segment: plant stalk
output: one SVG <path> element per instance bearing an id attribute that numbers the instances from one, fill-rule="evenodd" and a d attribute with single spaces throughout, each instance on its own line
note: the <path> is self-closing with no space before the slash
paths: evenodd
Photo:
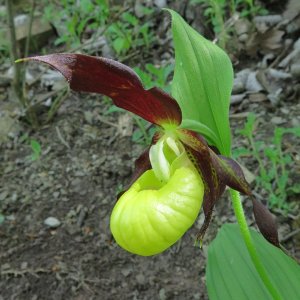
<path id="1" fill-rule="evenodd" d="M 136 117 L 134 114 L 133 117 L 135 121 L 142 133 L 146 144 L 148 145 L 151 144 L 151 139 L 146 130 L 144 125 L 142 123 L 139 117 Z"/>
<path id="2" fill-rule="evenodd" d="M 16 39 L 16 34 L 14 22 L 14 15 L 13 11 L 12 2 L 11 0 L 6 0 L 7 16 L 10 38 L 10 54 L 11 62 L 13 65 L 14 71 L 14 75 L 12 85 L 15 93 L 19 101 L 22 105 L 24 107 L 26 106 L 25 101 L 22 90 L 22 69 L 21 71 L 22 66 L 20 65 L 14 64 L 14 62 L 18 57 L 19 59 L 18 47 Z"/>
<path id="3" fill-rule="evenodd" d="M 234 210 L 240 229 L 243 238 L 249 254 L 254 265 L 259 275 L 265 286 L 269 292 L 275 300 L 281 300 L 282 298 L 270 279 L 260 259 L 252 239 L 249 228 L 247 224 L 239 192 L 232 189 L 230 189 L 230 193 Z"/>
<path id="4" fill-rule="evenodd" d="M 248 137 L 250 144 L 253 150 L 253 153 L 259 164 L 260 169 L 260 173 L 264 176 L 267 174 L 266 170 L 261 159 L 259 155 L 259 153 L 258 148 L 257 150 L 252 134 L 252 132 Z"/>
<path id="5" fill-rule="evenodd" d="M 66 99 L 69 94 L 69 88 L 66 88 L 61 91 L 61 92 L 55 99 L 48 112 L 47 117 L 46 124 L 47 124 L 51 121 L 62 104 L 65 99 Z"/>
<path id="6" fill-rule="evenodd" d="M 13 65 L 14 71 L 14 75 L 12 84 L 15 94 L 22 106 L 24 108 L 28 110 L 28 114 L 27 119 L 35 129 L 38 127 L 38 122 L 36 114 L 34 110 L 30 105 L 28 100 L 25 94 L 25 88 L 24 90 L 25 82 L 25 68 L 18 64 L 14 63 L 20 56 L 18 44 L 16 38 L 16 31 L 14 22 L 14 18 L 13 5 L 11 0 L 6 0 L 7 16 L 8 23 L 10 36 L 10 54 L 11 62 Z"/>
<path id="7" fill-rule="evenodd" d="M 23 95 L 25 99 L 28 110 L 28 118 L 33 128 L 37 129 L 39 126 L 39 124 L 36 112 L 34 108 L 29 102 L 26 89 L 26 70 L 27 64 L 26 62 L 23 69 L 23 73 L 22 84 Z M 34 19 L 34 14 L 36 6 L 36 1 L 32 0 L 32 4 L 29 17 L 28 31 L 26 41 L 25 48 L 24 57 L 28 57 L 30 48 L 31 37 L 33 21 Z"/>
<path id="8" fill-rule="evenodd" d="M 28 57 L 29 53 L 31 38 L 32 28 L 34 16 L 35 6 L 35 0 L 33 0 L 32 3 L 31 9 L 30 11 L 28 29 L 27 36 L 25 46 L 24 57 Z M 23 74 L 23 90 L 25 90 L 26 83 L 25 68 L 24 66 L 24 70 Z M 24 65 L 25 67 L 27 63 L 27 62 L 25 62 Z"/>

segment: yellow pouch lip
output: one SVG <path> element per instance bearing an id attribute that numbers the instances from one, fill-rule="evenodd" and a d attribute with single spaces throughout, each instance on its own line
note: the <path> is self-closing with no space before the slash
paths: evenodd
<path id="1" fill-rule="evenodd" d="M 162 252 L 178 241 L 182 236 L 192 225 L 196 219 L 201 208 L 204 189 L 203 183 L 197 171 L 191 169 L 190 167 L 185 166 L 180 168 L 175 169 L 170 179 L 167 183 L 162 183 L 156 178 L 153 170 L 149 170 L 142 174 L 127 192 L 122 195 L 112 212 L 111 219 L 111 230 L 118 244 L 129 252 L 143 256 L 151 256 Z M 183 195 L 176 188 L 179 182 L 179 186 L 191 184 L 195 186 L 183 191 Z M 145 234 L 149 234 L 149 239 L 145 238 Z M 189 179 L 191 182 L 184 182 Z"/>

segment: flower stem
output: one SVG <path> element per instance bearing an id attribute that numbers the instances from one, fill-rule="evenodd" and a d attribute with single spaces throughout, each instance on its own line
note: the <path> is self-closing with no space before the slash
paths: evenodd
<path id="1" fill-rule="evenodd" d="M 231 198 L 234 210 L 240 229 L 242 235 L 248 251 L 254 265 L 259 275 L 265 286 L 274 299 L 281 300 L 282 298 L 277 290 L 274 286 L 269 277 L 259 257 L 251 236 L 249 228 L 247 224 L 239 192 L 232 189 L 230 189 Z"/>
<path id="2" fill-rule="evenodd" d="M 142 124 L 140 117 L 138 117 L 135 115 L 133 115 L 133 117 L 136 123 L 141 131 L 142 134 L 146 144 L 147 145 L 151 144 L 151 138 L 148 134 L 147 132 L 144 124 Z"/>

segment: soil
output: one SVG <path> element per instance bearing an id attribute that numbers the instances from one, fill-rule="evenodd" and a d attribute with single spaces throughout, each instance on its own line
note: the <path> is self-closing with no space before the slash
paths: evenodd
<path id="1" fill-rule="evenodd" d="M 187 232 L 182 240 L 163 253 L 153 257 L 141 257 L 127 253 L 116 245 L 112 238 L 109 228 L 109 217 L 121 185 L 125 185 L 130 177 L 135 159 L 144 147 L 133 143 L 129 137 L 122 137 L 117 128 L 97 120 L 96 116 L 101 111 L 107 111 L 107 106 L 96 97 L 84 95 L 72 94 L 61 109 L 52 124 L 43 128 L 32 136 L 41 142 L 43 153 L 38 161 L 30 161 L 31 150 L 28 144 L 24 144 L 10 142 L 2 149 L 1 168 L 4 172 L 1 191 L 3 206 L 7 219 L 0 228 L 0 256 L 1 266 L 0 299 L 208 299 L 205 284 L 206 248 L 217 232 L 217 228 L 226 222 L 235 222 L 227 196 L 223 197 L 218 204 L 213 222 L 206 236 L 202 250 L 192 245 L 203 220 L 202 213 L 196 224 Z M 296 239 L 284 244 L 300 260 L 299 244 Z M 279 215 L 280 227 L 284 232 L 290 232 L 291 219 Z M 58 219 L 62 223 L 58 228 L 50 229 L 43 221 L 50 216 Z M 120 113 L 106 117 L 105 122 L 117 123 Z M 274 115 L 260 106 L 264 111 L 266 121 Z M 87 122 L 83 112 L 90 112 L 94 117 Z M 250 200 L 246 205 L 246 209 L 252 221 Z M 244 118 L 239 121 L 234 121 L 234 127 L 244 122 Z M 250 159 L 248 164 L 253 165 Z"/>
<path id="2" fill-rule="evenodd" d="M 81 96 L 72 95 L 52 125 L 41 129 L 34 137 L 41 142 L 44 153 L 38 161 L 30 162 L 30 147 L 26 145 L 14 145 L 4 150 L 1 162 L 5 174 L 1 191 L 7 193 L 5 211 L 9 218 L 0 229 L 2 278 L 0 288 L 2 299 L 165 299 L 204 299 L 205 291 L 204 279 L 205 255 L 199 248 L 193 247 L 193 237 L 199 229 L 194 228 L 177 244 L 163 254 L 152 257 L 139 257 L 128 253 L 118 247 L 113 240 L 109 228 L 109 217 L 115 203 L 119 185 L 126 183 L 131 174 L 134 159 L 143 148 L 131 142 L 130 138 L 120 136 L 116 128 L 94 120 L 90 124 L 86 122 L 83 112 L 92 111 L 95 117 L 99 110 L 103 111 L 107 109 L 101 102 L 94 99 L 82 101 Z M 44 220 L 51 216 L 61 221 L 61 226 L 55 229 L 50 229 L 44 224 Z M 116 122 L 117 116 L 111 116 L 107 121 Z M 65 144 L 60 141 L 63 137 Z"/>
<path id="3" fill-rule="evenodd" d="M 118 194 L 129 180 L 133 170 L 134 162 L 145 146 L 133 142 L 130 136 L 121 130 L 124 113 L 117 112 L 107 115 L 102 115 L 111 106 L 99 96 L 82 94 L 72 92 L 60 108 L 52 123 L 44 126 L 34 133 L 24 122 L 18 123 L 18 134 L 0 145 L 1 154 L 0 159 L 1 180 L 0 193 L 1 212 L 6 216 L 4 222 L 0 226 L 0 300 L 15 299 L 64 299 L 152 299 L 195 299 L 208 299 L 205 283 L 205 271 L 207 247 L 223 223 L 236 221 L 226 192 L 220 200 L 215 210 L 213 221 L 206 235 L 202 249 L 194 246 L 195 237 L 203 221 L 203 212 L 198 220 L 179 242 L 163 253 L 152 257 L 141 257 L 128 253 L 117 246 L 111 235 L 109 227 L 109 218 Z M 259 129 L 256 133 L 257 138 L 269 141 L 278 120 L 284 128 L 299 125 L 300 106 L 299 95 L 288 98 L 276 108 L 267 101 L 258 102 L 247 99 L 231 108 L 231 120 L 234 136 L 238 136 L 237 130 L 242 128 L 246 119 L 245 112 L 252 111 L 256 113 L 260 121 Z M 273 211 L 278 218 L 280 236 L 283 237 L 299 228 L 299 212 L 295 210 L 288 215 Z M 291 168 L 291 182 L 296 182 L 299 178 L 299 141 L 288 135 L 284 141 L 284 149 L 290 152 L 296 163 Z M 295 258 L 300 260 L 300 237 L 297 233 L 285 240 L 284 245 Z M 31 159 L 32 151 L 27 138 L 21 138 L 25 134 L 40 142 L 42 149 L 41 155 L 36 161 Z M 246 157 L 240 161 L 257 176 L 257 163 L 252 157 Z M 249 221 L 253 225 L 251 202 L 245 199 L 244 203 Z M 55 217 L 61 224 L 52 228 L 45 224 L 47 217 Z M 233 147 L 245 146 L 246 140 L 239 137 L 234 139 Z M 298 195 L 294 195 L 290 201 L 298 202 Z M 127 115 L 129 122 L 129 128 L 132 121 L 131 116 Z M 242 70 L 243 62 L 239 62 L 238 68 Z M 245 59 L 244 67 L 250 63 Z"/>

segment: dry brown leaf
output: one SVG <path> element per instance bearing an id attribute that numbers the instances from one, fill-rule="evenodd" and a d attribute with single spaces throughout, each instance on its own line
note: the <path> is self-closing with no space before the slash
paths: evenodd
<path id="1" fill-rule="evenodd" d="M 288 4 L 284 13 L 283 12 L 283 17 L 288 20 L 292 20 L 293 19 L 298 15 L 300 14 L 300 1 L 298 0 L 290 0 L 288 3 Z"/>
<path id="2" fill-rule="evenodd" d="M 127 136 L 131 136 L 133 132 L 133 123 L 132 116 L 129 114 L 123 114 L 119 116 L 118 121 L 118 130 L 119 134 L 123 137 Z"/>
<path id="3" fill-rule="evenodd" d="M 254 94 L 250 94 L 249 97 L 249 101 L 254 103 L 257 102 L 255 103 L 266 101 L 268 99 L 266 95 L 263 93 L 252 93 Z"/>
<path id="4" fill-rule="evenodd" d="M 246 44 L 246 50 L 249 55 L 254 56 L 256 55 L 258 51 L 264 53 L 268 53 L 276 50 L 282 47 L 282 36 L 284 35 L 284 31 L 279 30 L 274 28 L 273 28 L 263 33 L 257 32 L 253 33 Z"/>

